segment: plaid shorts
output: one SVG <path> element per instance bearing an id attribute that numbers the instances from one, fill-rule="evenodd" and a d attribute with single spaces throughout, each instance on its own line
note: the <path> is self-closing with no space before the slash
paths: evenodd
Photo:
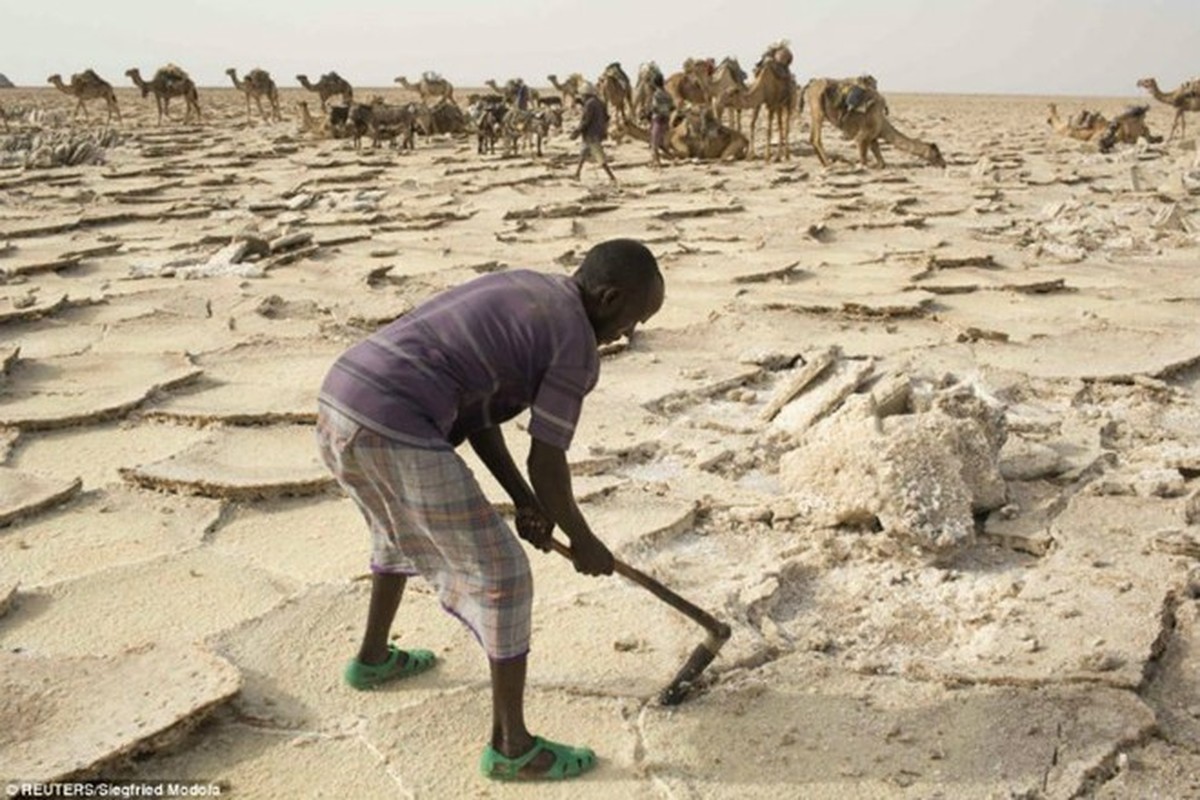
<path id="1" fill-rule="evenodd" d="M 409 447 L 382 436 L 323 403 L 318 408 L 317 437 L 322 459 L 367 520 L 372 536 L 372 572 L 423 576 L 437 589 L 442 607 L 458 618 L 472 631 L 492 660 L 503 660 L 524 656 L 529 650 L 531 622 L 532 582 L 529 561 L 519 541 L 482 492 L 471 470 L 454 450 L 428 450 Z"/>
<path id="2" fill-rule="evenodd" d="M 581 146 L 580 153 L 582 158 L 589 159 L 599 165 L 604 165 L 609 163 L 602 143 L 598 142 L 594 142 L 584 141 Z"/>

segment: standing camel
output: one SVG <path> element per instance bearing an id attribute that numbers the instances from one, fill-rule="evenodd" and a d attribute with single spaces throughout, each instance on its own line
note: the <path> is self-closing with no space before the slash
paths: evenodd
<path id="1" fill-rule="evenodd" d="M 1185 82 L 1171 92 L 1163 93 L 1160 89 L 1155 78 L 1143 78 L 1136 83 L 1139 87 L 1148 90 L 1155 99 L 1172 106 L 1177 110 L 1167 141 L 1173 139 L 1177 125 L 1180 129 L 1181 138 L 1186 135 L 1185 111 L 1200 111 L 1200 78 Z"/>
<path id="2" fill-rule="evenodd" d="M 353 90 L 350 84 L 335 72 L 332 71 L 321 76 L 316 84 L 311 84 L 307 76 L 303 74 L 297 74 L 296 79 L 302 87 L 309 91 L 318 93 L 322 112 L 325 113 L 327 100 L 336 95 L 340 95 L 344 105 L 349 106 L 353 101 Z"/>
<path id="3" fill-rule="evenodd" d="M 231 67 L 225 71 L 230 76 L 236 89 L 244 93 L 246 100 L 247 122 L 251 117 L 251 99 L 253 98 L 264 121 L 268 121 L 272 118 L 276 121 L 281 121 L 277 87 L 269 73 L 264 70 L 256 68 L 247 73 L 244 80 L 239 80 L 236 69 Z M 269 101 L 272 111 L 270 118 L 262 105 L 264 96 Z"/>
<path id="4" fill-rule="evenodd" d="M 560 83 L 555 74 L 548 75 L 547 78 L 551 86 L 560 93 L 564 107 L 569 108 L 575 104 L 579 96 L 580 90 L 585 82 L 583 76 L 578 73 L 572 73 L 567 79 Z"/>
<path id="5" fill-rule="evenodd" d="M 443 99 L 453 101 L 453 86 L 449 81 L 432 71 L 427 71 L 422 74 L 422 79 L 415 85 L 411 84 L 405 76 L 398 76 L 393 81 L 406 89 L 418 91 L 422 103 L 433 104 Z"/>
<path id="6" fill-rule="evenodd" d="M 49 75 L 48 81 L 61 91 L 76 98 L 77 102 L 73 115 L 78 117 L 79 111 L 83 112 L 85 119 L 89 118 L 85 101 L 96 99 L 103 99 L 107 106 L 109 122 L 115 116 L 119 121 L 121 117 L 113 87 L 90 68 L 81 73 L 72 74 L 70 84 L 64 84 L 60 74 Z"/>
<path id="7" fill-rule="evenodd" d="M 779 43 L 771 46 L 755 67 L 755 80 L 747 91 L 746 100 L 753 102 L 752 109 L 749 137 L 752 153 L 757 121 L 762 106 L 767 108 L 767 132 L 764 154 L 764 160 L 771 160 L 771 137 L 773 130 L 778 129 L 779 149 L 776 154 L 776 160 L 781 158 L 790 160 L 789 140 L 792 109 L 796 101 L 797 87 L 789 67 L 792 60 L 792 54 L 785 44 Z"/>
<path id="8" fill-rule="evenodd" d="M 621 126 L 631 118 L 633 103 L 632 84 L 618 62 L 613 62 L 608 65 L 598 79 L 596 85 L 596 89 L 600 98 L 605 102 Z"/>
<path id="9" fill-rule="evenodd" d="M 640 120 L 649 119 L 651 102 L 655 89 L 655 80 L 663 78 L 661 71 L 654 60 L 640 65 L 637 82 L 634 88 L 632 110 L 635 117 Z"/>
<path id="10" fill-rule="evenodd" d="M 828 120 L 848 138 L 854 139 L 858 147 L 860 163 L 866 166 L 868 150 L 873 154 L 879 167 L 885 166 L 879 142 L 884 141 L 901 150 L 917 155 L 935 166 L 944 167 L 945 162 L 936 144 L 923 142 L 904 135 L 892 126 L 888 114 L 887 104 L 874 87 L 874 79 L 866 76 L 858 79 L 837 80 L 825 78 L 812 80 L 802 90 L 799 109 L 809 104 L 811 115 L 810 141 L 823 166 L 829 166 L 829 161 L 821 142 L 821 131 L 824 121 Z"/>
<path id="11" fill-rule="evenodd" d="M 158 124 L 162 124 L 164 117 L 169 118 L 169 103 L 171 98 L 182 95 L 186 104 L 184 123 L 190 122 L 193 112 L 199 120 L 203 118 L 198 102 L 198 95 L 195 84 L 184 70 L 173 64 L 169 64 L 157 70 L 151 81 L 147 82 L 142 79 L 138 68 L 131 68 L 125 73 L 141 91 L 143 98 L 152 93 L 155 97 L 158 114 Z"/>
<path id="12" fill-rule="evenodd" d="M 685 104 L 706 105 L 710 103 L 712 97 L 711 76 L 715 65 L 711 59 L 695 59 L 689 58 L 684 61 L 682 70 L 665 78 L 664 88 L 672 97 L 677 108 L 682 109 Z"/>
<path id="13" fill-rule="evenodd" d="M 728 96 L 732 92 L 744 91 L 748 88 L 745 83 L 747 76 L 736 59 L 731 57 L 725 57 L 717 66 L 712 75 L 710 83 L 713 109 L 719 120 L 723 118 L 725 109 L 730 111 L 731 122 L 735 122 L 738 132 L 742 127 L 741 121 L 742 116 L 740 107 L 726 107 L 722 105 L 722 98 Z"/>

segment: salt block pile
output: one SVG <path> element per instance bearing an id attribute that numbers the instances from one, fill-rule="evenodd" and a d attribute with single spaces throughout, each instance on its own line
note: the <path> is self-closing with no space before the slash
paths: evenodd
<path id="1" fill-rule="evenodd" d="M 882 415 L 872 395 L 858 395 L 802 433 L 793 451 L 781 456 L 780 480 L 817 525 L 877 525 L 887 532 L 933 550 L 944 550 L 969 541 L 974 537 L 976 515 L 1001 507 L 1007 500 L 1006 484 L 999 468 L 999 454 L 1006 437 L 1003 409 L 967 383 L 937 389 L 929 384 L 915 386 L 896 413 Z"/>

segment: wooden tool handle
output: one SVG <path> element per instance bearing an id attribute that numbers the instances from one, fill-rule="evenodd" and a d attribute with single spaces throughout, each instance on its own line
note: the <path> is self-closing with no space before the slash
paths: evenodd
<path id="1" fill-rule="evenodd" d="M 710 614 L 674 592 L 646 574 L 614 557 L 614 571 L 623 577 L 643 587 L 668 604 L 703 627 L 718 643 L 722 644 L 731 636 L 731 628 L 726 624 L 721 622 Z M 554 550 L 570 560 L 572 555 L 569 547 L 552 538 L 551 543 Z"/>

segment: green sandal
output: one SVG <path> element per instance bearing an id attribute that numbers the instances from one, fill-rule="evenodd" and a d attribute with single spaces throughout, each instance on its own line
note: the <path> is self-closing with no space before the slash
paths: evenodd
<path id="1" fill-rule="evenodd" d="M 383 663 L 376 665 L 363 664 L 356 659 L 350 662 L 344 670 L 345 683 L 358 690 L 368 690 L 386 682 L 415 676 L 432 668 L 437 660 L 433 651 L 422 649 L 403 651 L 393 645 L 388 645 L 389 656 Z M 402 666 L 397 666 L 403 652 L 408 655 Z"/>
<path id="2" fill-rule="evenodd" d="M 487 778 L 503 781 L 536 780 L 560 780 L 577 777 L 592 768 L 596 762 L 595 752 L 585 747 L 574 747 L 554 742 L 535 736 L 533 746 L 526 754 L 512 758 L 506 757 L 490 745 L 484 750 L 480 763 L 480 771 Z M 542 775 L 526 778 L 520 774 L 521 770 L 529 764 L 543 751 L 551 752 L 555 758 L 554 762 Z"/>

